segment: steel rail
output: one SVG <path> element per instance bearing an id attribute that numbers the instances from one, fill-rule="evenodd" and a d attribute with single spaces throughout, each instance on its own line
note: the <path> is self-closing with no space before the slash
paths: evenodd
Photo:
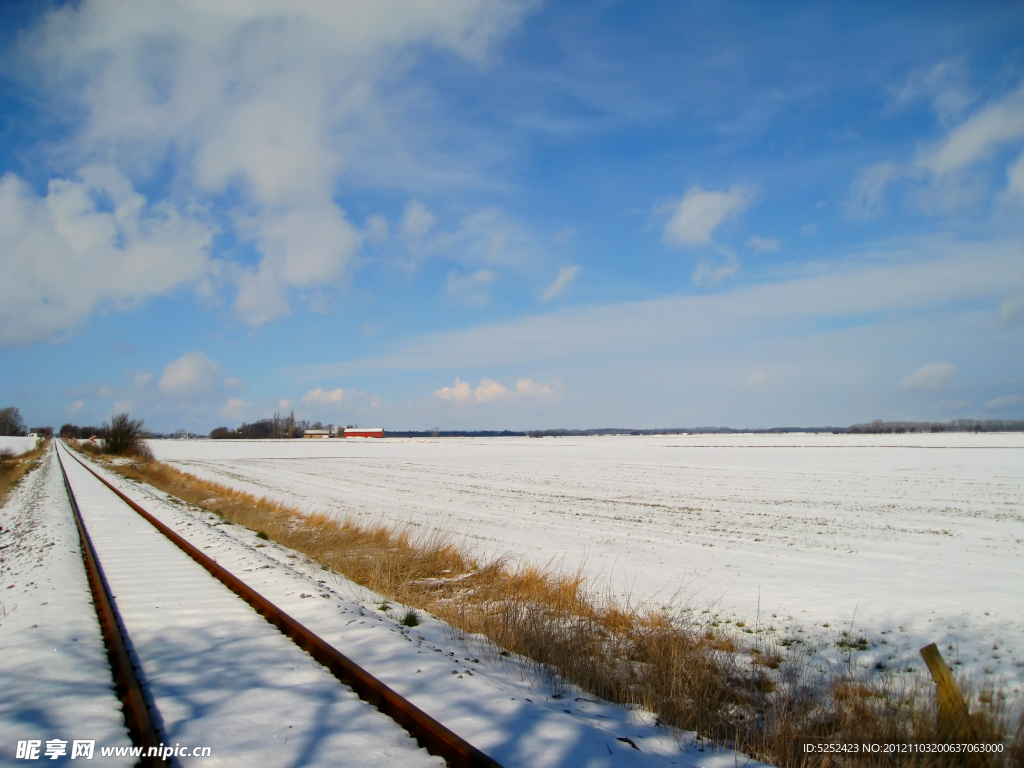
<path id="1" fill-rule="evenodd" d="M 78 456 L 72 457 L 130 507 L 296 644 L 327 669 L 340 681 L 352 688 L 359 697 L 387 715 L 413 736 L 420 745 L 432 754 L 443 758 L 453 768 L 501 768 L 500 764 L 410 702 L 282 610 L 144 509 L 104 478 Z"/>
<path id="2" fill-rule="evenodd" d="M 114 606 L 114 599 L 100 565 L 83 519 L 60 454 L 55 444 L 54 448 L 77 526 L 86 573 L 103 638 L 112 670 L 116 694 L 122 703 L 124 717 L 133 746 L 144 748 L 138 764 L 146 768 L 165 768 L 168 764 L 163 757 L 150 756 L 150 750 L 155 751 L 163 746 L 154 726 L 150 709 L 145 700 L 127 649 L 126 634 Z"/>

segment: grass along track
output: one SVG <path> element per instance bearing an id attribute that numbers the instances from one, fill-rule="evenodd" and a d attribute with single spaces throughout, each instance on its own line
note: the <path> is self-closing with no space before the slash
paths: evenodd
<path id="1" fill-rule="evenodd" d="M 11 489 L 16 485 L 26 473 L 36 466 L 49 444 L 49 440 L 39 440 L 36 446 L 20 454 L 8 449 L 0 452 L 0 505 L 2 505 Z"/>
<path id="2" fill-rule="evenodd" d="M 527 656 L 554 686 L 574 685 L 620 704 L 641 706 L 657 713 L 660 721 L 781 766 L 880 765 L 1024 765 L 1023 719 L 1001 692 L 967 689 L 973 715 L 960 732 L 939 732 L 931 685 L 920 675 L 862 672 L 852 663 L 826 672 L 802 663 L 799 653 L 788 652 L 758 634 L 702 624 L 684 616 L 595 593 L 579 573 L 563 573 L 498 557 L 483 561 L 442 535 L 336 519 L 324 514 L 306 514 L 286 504 L 257 497 L 198 478 L 153 460 L 110 465 L 122 476 L 151 485 L 175 497 L 254 530 L 391 599 L 426 610 L 465 632 L 483 635 L 498 647 Z M 1004 753 L 947 756 L 934 754 L 847 756 L 841 761 L 831 754 L 804 753 L 803 742 L 911 744 L 952 740 L 1004 744 Z"/>

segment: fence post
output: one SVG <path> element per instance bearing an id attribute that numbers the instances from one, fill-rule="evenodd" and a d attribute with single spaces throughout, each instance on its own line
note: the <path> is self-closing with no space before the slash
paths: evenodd
<path id="1" fill-rule="evenodd" d="M 936 687 L 936 696 L 938 712 L 938 725 L 941 736 L 965 735 L 970 723 L 968 709 L 950 668 L 945 662 L 935 643 L 920 649 L 920 653 L 928 668 Z"/>

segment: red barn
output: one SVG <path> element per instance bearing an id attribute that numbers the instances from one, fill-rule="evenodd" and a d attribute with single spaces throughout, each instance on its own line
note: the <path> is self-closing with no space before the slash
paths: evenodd
<path id="1" fill-rule="evenodd" d="M 344 438 L 355 437 L 380 438 L 384 437 L 384 428 L 345 428 L 343 434 Z"/>

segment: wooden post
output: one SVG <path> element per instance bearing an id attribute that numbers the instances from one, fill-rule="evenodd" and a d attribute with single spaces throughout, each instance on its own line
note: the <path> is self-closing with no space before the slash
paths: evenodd
<path id="1" fill-rule="evenodd" d="M 935 643 L 920 649 L 920 653 L 926 664 L 936 686 L 936 695 L 938 710 L 938 725 L 942 736 L 964 735 L 970 724 L 968 709 L 950 668 L 945 662 Z"/>

